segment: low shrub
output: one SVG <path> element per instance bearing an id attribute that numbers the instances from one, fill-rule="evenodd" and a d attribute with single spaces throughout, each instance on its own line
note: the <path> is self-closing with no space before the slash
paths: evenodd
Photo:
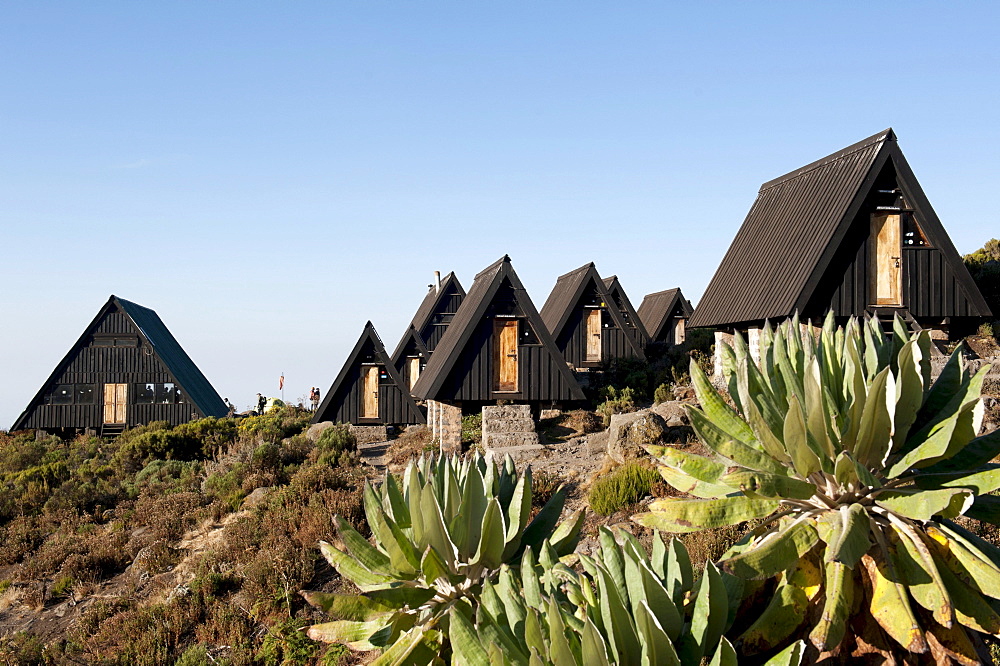
<path id="1" fill-rule="evenodd" d="M 349 426 L 345 424 L 337 424 L 324 430 L 316 442 L 315 448 L 310 455 L 318 464 L 336 466 L 350 459 L 350 454 L 357 451 L 357 441 Z"/>
<path id="2" fill-rule="evenodd" d="M 605 428 L 610 424 L 611 415 L 636 411 L 637 407 L 634 398 L 634 392 L 632 388 L 628 387 L 619 390 L 612 386 L 605 389 L 605 401 L 597 407 L 596 412 L 601 416 Z"/>
<path id="3" fill-rule="evenodd" d="M 463 448 L 479 447 L 482 440 L 482 413 L 479 413 L 463 416 L 461 422 L 461 441 Z"/>
<path id="4" fill-rule="evenodd" d="M 673 399 L 673 395 L 670 384 L 666 383 L 661 383 L 655 390 L 653 400 L 654 404 L 657 404 L 670 401 Z"/>
<path id="5" fill-rule="evenodd" d="M 654 483 L 659 481 L 660 477 L 656 470 L 637 462 L 627 462 L 608 475 L 598 479 L 592 485 L 588 499 L 591 509 L 599 515 L 607 516 L 636 503 L 651 492 Z"/>

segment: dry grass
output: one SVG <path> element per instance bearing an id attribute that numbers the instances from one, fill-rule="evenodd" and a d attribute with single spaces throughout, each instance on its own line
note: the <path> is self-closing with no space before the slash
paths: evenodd
<path id="1" fill-rule="evenodd" d="M 435 449 L 432 442 L 430 429 L 425 426 L 410 426 L 399 435 L 396 439 L 391 441 L 385 456 L 386 466 L 393 470 L 404 468 L 410 459 L 416 458 L 427 451 Z"/>

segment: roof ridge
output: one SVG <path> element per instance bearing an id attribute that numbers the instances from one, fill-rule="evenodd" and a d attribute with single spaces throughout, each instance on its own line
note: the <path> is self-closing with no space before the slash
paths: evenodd
<path id="1" fill-rule="evenodd" d="M 878 133 L 808 164 L 762 184 L 760 188 L 759 193 L 783 183 L 796 178 L 860 151 L 876 143 L 887 141 L 896 141 L 895 134 L 891 127 Z"/>
<path id="2" fill-rule="evenodd" d="M 563 279 L 588 270 L 590 268 L 596 268 L 594 262 L 590 262 L 583 265 L 564 274 L 557 277 L 557 282 Z"/>

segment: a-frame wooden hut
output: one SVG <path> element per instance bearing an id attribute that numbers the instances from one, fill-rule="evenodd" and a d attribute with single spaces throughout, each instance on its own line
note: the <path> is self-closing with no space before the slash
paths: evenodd
<path id="1" fill-rule="evenodd" d="M 589 263 L 559 277 L 540 312 L 542 319 L 567 362 L 577 369 L 596 368 L 615 358 L 645 358 L 642 345 L 630 331 L 618 307 L 614 305 L 593 263 Z"/>
<path id="2" fill-rule="evenodd" d="M 209 416 L 221 417 L 227 415 L 227 407 L 216 391 L 153 310 L 112 295 L 67 354 L 59 363 L 14 424 L 12 430 L 35 428 L 64 435 L 87 430 L 103 435 L 116 435 L 125 428 L 156 421 L 167 421 L 174 425 Z"/>
<path id="3" fill-rule="evenodd" d="M 755 331 L 765 320 L 786 318 L 798 312 L 802 320 L 820 321 L 830 310 L 841 321 L 852 315 L 887 318 L 896 313 L 944 336 L 949 329 L 962 329 L 992 314 L 902 154 L 893 131 L 889 129 L 765 184 L 690 319 L 690 326 L 716 328 L 719 335 L 737 329 Z"/>
<path id="4" fill-rule="evenodd" d="M 677 345 L 685 342 L 687 322 L 692 315 L 693 309 L 690 303 L 683 295 L 679 287 L 646 295 L 639 307 L 638 314 L 649 337 L 650 343 L 657 343 L 669 345 Z"/>
<path id="5" fill-rule="evenodd" d="M 609 303 L 614 305 L 618 310 L 626 327 L 626 331 L 636 339 L 643 350 L 649 342 L 649 336 L 639 316 L 616 275 L 603 279 L 604 286 L 610 299 Z"/>
<path id="6" fill-rule="evenodd" d="M 373 325 L 368 321 L 360 337 L 312 419 L 314 423 L 329 421 L 359 425 L 397 425 L 426 423 L 426 418 L 411 396 L 408 388 L 393 365 Z"/>
<path id="7" fill-rule="evenodd" d="M 503 400 L 519 403 L 548 403 L 584 400 L 585 396 L 543 322 L 506 255 L 478 275 L 412 391 L 416 398 L 463 406 L 467 412 L 481 405 Z"/>
<path id="8" fill-rule="evenodd" d="M 466 294 L 454 273 L 450 272 L 442 280 L 436 272 L 435 283 L 431 285 L 407 329 L 392 355 L 392 363 L 402 378 L 405 386 L 410 389 L 415 383 L 430 357 L 431 353 L 444 334 Z"/>

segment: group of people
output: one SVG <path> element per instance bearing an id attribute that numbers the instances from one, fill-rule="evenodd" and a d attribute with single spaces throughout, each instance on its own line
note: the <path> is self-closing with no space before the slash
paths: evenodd
<path id="1" fill-rule="evenodd" d="M 258 415 L 263 414 L 267 405 L 268 398 L 260 393 L 256 393 L 255 411 L 252 407 L 251 412 Z M 309 397 L 311 407 L 311 411 L 316 411 L 320 401 L 320 389 L 317 387 L 311 387 Z M 232 417 L 237 413 L 236 407 L 230 402 L 228 398 L 223 398 L 228 410 L 227 416 Z M 299 406 L 302 406 L 300 402 Z"/>
<path id="2" fill-rule="evenodd" d="M 310 391 L 310 396 L 309 396 L 311 407 L 311 411 L 316 411 L 318 407 L 320 400 L 320 389 L 317 387 L 312 387 Z"/>

